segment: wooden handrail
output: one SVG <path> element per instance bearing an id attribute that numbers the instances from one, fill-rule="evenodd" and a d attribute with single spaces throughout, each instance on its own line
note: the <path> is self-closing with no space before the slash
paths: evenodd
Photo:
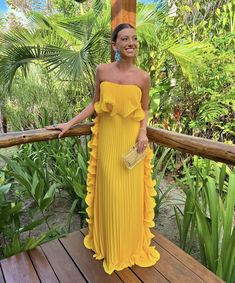
<path id="1" fill-rule="evenodd" d="M 217 161 L 220 161 L 229 164 L 235 165 L 235 145 L 229 145 L 219 142 L 214 141 L 207 139 L 190 136 L 152 127 L 147 127 L 147 134 L 150 141 L 159 144 L 184 152 L 200 156 Z M 57 138 L 60 131 L 56 130 L 55 131 L 51 131 L 44 129 L 39 129 L 35 130 L 31 130 L 19 132 L 10 132 L 6 134 L 0 134 L 0 148 L 10 147 L 17 145 L 35 142 L 52 140 Z M 91 134 L 91 127 L 94 123 L 85 123 L 83 124 L 79 124 L 67 132 L 64 137 L 76 136 L 85 135 Z"/>
<path id="2" fill-rule="evenodd" d="M 31 130 L 16 132 L 9 132 L 6 134 L 0 134 L 0 148 L 4 148 L 13 146 L 23 144 L 42 141 L 47 141 L 57 139 L 60 132 L 59 130 L 47 130 L 44 128 L 40 128 L 42 129 Z M 65 134 L 62 138 L 67 137 L 85 135 L 91 134 L 91 126 L 95 123 L 83 123 L 85 124 L 80 124 L 75 126 L 67 132 Z"/>
<path id="3" fill-rule="evenodd" d="M 195 155 L 201 156 L 213 160 L 223 162 L 229 164 L 235 165 L 235 146 L 226 144 L 203 138 L 196 137 L 187 135 L 152 127 L 148 127 L 147 133 L 149 140 L 157 143 L 177 150 Z"/>

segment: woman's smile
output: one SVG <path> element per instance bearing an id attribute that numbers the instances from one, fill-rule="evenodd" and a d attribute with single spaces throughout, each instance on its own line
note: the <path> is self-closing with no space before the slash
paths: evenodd
<path id="1" fill-rule="evenodd" d="M 134 51 L 136 49 L 134 48 L 127 48 L 125 49 L 127 52 L 131 52 L 130 53 Z"/>

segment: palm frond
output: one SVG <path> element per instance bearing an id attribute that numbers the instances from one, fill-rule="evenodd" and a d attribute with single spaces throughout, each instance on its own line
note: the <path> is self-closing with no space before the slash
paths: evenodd
<path id="1" fill-rule="evenodd" d="M 194 81 L 198 79 L 198 71 L 200 70 L 202 71 L 205 67 L 206 69 L 206 61 L 211 57 L 212 57 L 213 48 L 210 44 L 197 43 L 193 42 L 195 43 L 182 43 L 174 44 L 172 47 L 168 48 L 168 52 L 172 55 L 180 66 L 184 75 L 188 78 L 191 83 L 196 82 Z"/>
<path id="2" fill-rule="evenodd" d="M 99 54 L 99 44 L 101 36 L 103 32 L 102 30 L 93 35 L 85 44 L 79 51 L 76 51 L 58 47 L 56 46 L 48 46 L 44 48 L 44 53 L 42 59 L 46 64 L 50 71 L 56 70 L 57 76 L 64 79 L 70 79 L 78 81 L 82 81 L 87 74 L 99 63 L 95 61 L 94 58 L 97 58 Z"/>
<path id="3" fill-rule="evenodd" d="M 158 36 L 158 35 L 157 31 L 159 26 L 163 23 L 164 19 L 166 19 L 168 11 L 168 7 L 166 6 L 159 10 L 157 9 L 151 9 L 147 6 L 143 6 L 140 10 L 137 11 L 136 20 L 136 25 L 138 37 L 141 45 L 143 45 L 144 42 L 147 46 L 151 45 L 153 46 L 155 41 Z"/>
<path id="4" fill-rule="evenodd" d="M 18 68 L 21 67 L 24 71 L 25 74 L 26 70 L 26 65 L 36 59 L 40 59 L 40 58 L 42 54 L 42 49 L 38 46 L 32 46 L 34 47 L 24 45 L 18 46 L 13 45 L 11 48 L 5 49 L 3 53 L 1 54 L 0 63 L 0 80 L 2 84 L 9 88 L 11 84 L 15 74 Z"/>
<path id="5" fill-rule="evenodd" d="M 94 77 L 94 68 L 100 61 L 107 57 L 107 47 L 110 43 L 110 32 L 107 23 L 110 13 L 106 11 L 103 11 L 104 18 L 101 20 L 92 9 L 84 15 L 68 19 L 58 15 L 54 16 L 46 17 L 38 13 L 31 14 L 29 18 L 30 27 L 27 29 L 17 30 L 10 32 L 0 34 L 0 43 L 2 43 L 0 58 L 0 79 L 3 84 L 10 86 L 17 70 L 20 67 L 26 68 L 27 64 L 36 59 L 41 60 L 50 71 L 55 71 L 57 78 L 65 78 L 82 82 L 92 81 Z M 96 12 L 103 8 L 105 2 L 101 5 L 96 4 Z"/>
<path id="6" fill-rule="evenodd" d="M 6 47 L 17 44 L 17 45 L 21 44 L 23 45 L 32 44 L 34 41 L 34 35 L 31 31 L 24 28 L 23 28 L 20 30 L 10 31 L 5 33 L 1 32 L 0 35 L 0 43 Z"/>

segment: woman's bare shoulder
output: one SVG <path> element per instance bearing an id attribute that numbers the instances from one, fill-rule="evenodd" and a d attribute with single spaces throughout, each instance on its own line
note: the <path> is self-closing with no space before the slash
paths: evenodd
<path id="1" fill-rule="evenodd" d="M 137 67 L 136 68 L 135 70 L 137 75 L 144 80 L 150 77 L 149 73 L 146 71 Z"/>
<path id="2" fill-rule="evenodd" d="M 142 87 L 143 88 L 150 83 L 150 76 L 148 72 L 142 69 L 136 67 L 135 72 L 135 76 L 136 78 L 139 82 Z"/>
<path id="3" fill-rule="evenodd" d="M 113 68 L 113 63 L 102 63 L 98 65 L 97 65 L 96 69 L 98 70 L 96 71 L 102 71 L 100 72 L 104 71 L 107 71 Z"/>

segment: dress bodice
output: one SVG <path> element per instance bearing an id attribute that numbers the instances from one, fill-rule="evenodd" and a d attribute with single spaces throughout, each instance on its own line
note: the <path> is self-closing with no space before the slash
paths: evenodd
<path id="1" fill-rule="evenodd" d="M 141 88 L 136 85 L 132 84 L 127 84 L 129 85 L 115 83 L 107 81 L 102 81 L 100 84 L 100 100 L 95 103 L 94 107 L 97 114 L 100 114 L 104 112 L 109 112 L 111 116 L 116 115 L 120 115 L 125 118 L 127 117 L 139 121 L 143 119 L 145 115 L 145 113 L 141 105 L 141 101 L 142 93 Z"/>

